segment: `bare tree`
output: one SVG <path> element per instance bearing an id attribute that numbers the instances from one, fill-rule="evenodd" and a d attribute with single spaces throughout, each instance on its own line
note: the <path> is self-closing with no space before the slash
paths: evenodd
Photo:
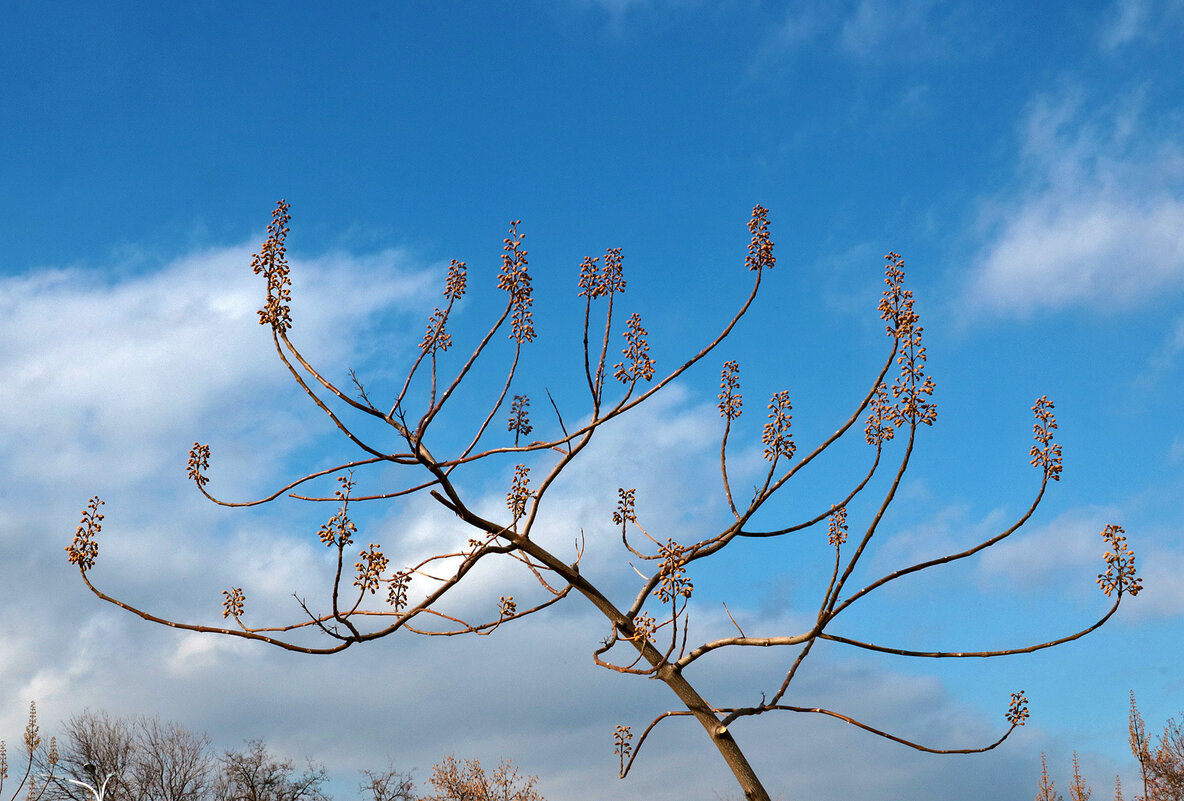
<path id="1" fill-rule="evenodd" d="M 1144 790 L 1143 795 L 1135 795 L 1132 801 L 1184 801 L 1184 725 L 1170 717 L 1157 744 L 1153 745 L 1147 736 L 1145 723 L 1140 713 L 1132 689 L 1130 696 L 1128 719 L 1128 744 L 1140 767 L 1140 776 Z M 1070 788 L 1071 801 L 1089 801 L 1092 792 L 1081 776 L 1078 753 L 1073 751 L 1073 778 Z M 1053 786 L 1048 777 L 1045 757 L 1042 753 L 1042 774 L 1039 786 L 1041 792 L 1052 798 Z M 1115 801 L 1123 801 L 1120 777 L 1115 776 Z M 1038 793 L 1038 801 L 1043 797 Z"/>
<path id="2" fill-rule="evenodd" d="M 1055 783 L 1048 775 L 1046 756 L 1043 752 L 1041 755 L 1041 763 L 1042 769 L 1035 801 L 1063 801 L 1063 797 L 1055 792 Z"/>
<path id="3" fill-rule="evenodd" d="M 1145 723 L 1137 707 L 1134 691 L 1131 689 L 1128 717 L 1128 744 L 1140 767 L 1140 775 L 1143 787 L 1143 797 L 1136 796 L 1135 801 L 1147 801 L 1152 797 L 1150 791 L 1152 755 L 1147 737 Z"/>
<path id="4" fill-rule="evenodd" d="M 390 763 L 384 771 L 363 770 L 365 780 L 359 786 L 359 791 L 363 797 L 371 801 L 417 801 L 414 791 L 414 784 L 409 773 L 396 770 Z"/>
<path id="5" fill-rule="evenodd" d="M 161 723 L 157 718 L 141 718 L 136 724 L 138 750 L 132 769 L 132 776 L 138 801 L 203 801 L 210 797 L 217 772 L 215 761 L 210 752 L 210 738 L 204 734 L 197 734 L 174 722 Z"/>
<path id="6" fill-rule="evenodd" d="M 1131 751 L 1139 762 L 1144 789 L 1144 795 L 1135 797 L 1135 801 L 1184 801 L 1184 723 L 1173 718 L 1169 718 L 1157 743 L 1153 745 L 1148 738 L 1144 721 L 1138 711 L 1133 690 L 1130 695 L 1130 707 L 1128 728 Z"/>
<path id="7" fill-rule="evenodd" d="M 139 750 L 134 719 L 112 718 L 105 711 L 93 712 L 88 709 L 69 718 L 64 725 L 64 742 L 61 752 L 61 777 L 54 783 L 53 796 L 56 801 L 93 801 L 93 796 L 89 790 L 72 782 L 81 782 L 97 786 L 111 776 L 103 797 L 112 801 L 139 801 L 135 789 L 135 766 Z"/>
<path id="8" fill-rule="evenodd" d="M 245 751 L 227 751 L 221 761 L 222 771 L 214 796 L 216 801 L 330 801 L 322 789 L 328 777 L 325 768 L 310 763 L 304 773 L 296 774 L 294 762 L 287 760 L 279 760 L 270 753 L 261 739 L 248 741 Z"/>
<path id="9" fill-rule="evenodd" d="M 1073 777 L 1070 786 L 1070 797 L 1071 801 L 1088 801 L 1092 795 L 1092 791 L 1085 782 L 1080 772 L 1080 762 L 1078 754 L 1074 750 L 1072 763 L 1073 767 Z"/>
<path id="10" fill-rule="evenodd" d="M 546 801 L 534 788 L 538 777 L 520 777 L 518 769 L 510 760 L 502 760 L 492 774 L 487 775 L 477 759 L 459 761 L 449 754 L 433 767 L 433 772 L 429 781 L 436 790 L 435 794 L 423 796 L 418 801 Z"/>
<path id="11" fill-rule="evenodd" d="M 1170 717 L 1159 739 L 1152 768 L 1156 790 L 1163 801 L 1184 801 L 1184 712 L 1179 720 Z"/>
<path id="12" fill-rule="evenodd" d="M 95 785 L 112 776 L 104 793 L 104 799 L 142 801 L 208 801 L 218 768 L 207 735 L 195 733 L 175 722 L 162 722 L 156 717 L 112 717 L 103 711 L 93 712 L 88 709 L 71 717 L 65 724 L 65 743 L 62 750 L 60 775 L 54 783 L 49 797 L 58 801 L 94 801 L 88 789 L 70 781 Z"/>
<path id="13" fill-rule="evenodd" d="M 25 767 L 9 801 L 14 801 L 27 786 L 26 801 L 40 801 L 47 789 L 55 779 L 59 756 L 55 737 L 51 737 L 47 749 L 43 749 L 35 702 L 31 702 L 29 716 L 23 735 L 23 743 L 26 757 Z M 0 739 L 0 798 L 2 798 L 5 782 L 9 776 L 9 767 L 6 742 Z M 39 776 L 38 765 L 44 765 L 45 771 Z"/>
<path id="14" fill-rule="evenodd" d="M 583 324 L 582 383 L 588 400 L 578 414 L 563 413 L 549 392 L 547 433 L 537 434 L 517 369 L 536 333 L 527 253 L 515 220 L 504 243 L 498 287 L 506 293 L 505 306 L 465 359 L 450 363 L 452 313 L 467 289 L 466 263 L 454 260 L 448 270 L 442 307 L 435 308 L 405 379 L 380 406 L 352 370 L 353 394 L 306 359 L 291 338 L 291 281 L 286 251 L 290 207 L 280 200 L 253 268 L 268 284 L 259 322 L 270 328 L 276 352 L 296 383 L 361 453 L 355 460 L 317 468 L 257 500 L 219 500 L 208 491 L 210 446 L 196 442 L 189 455 L 188 474 L 202 494 L 224 506 L 254 506 L 287 496 L 315 503 L 335 503 L 338 509 L 317 533 L 336 561 L 322 607 L 299 600 L 302 618 L 277 625 L 247 624 L 243 587 L 223 591 L 225 627 L 170 621 L 103 593 L 91 580 L 102 520 L 98 496 L 89 502 L 68 553 L 92 593 L 143 618 L 177 628 L 256 640 L 301 653 L 328 654 L 403 631 L 429 636 L 484 635 L 578 593 L 606 617 L 607 629 L 592 658 L 608 670 L 661 680 L 673 693 L 679 705 L 650 722 L 635 739 L 630 725 L 618 725 L 613 738 L 623 778 L 655 725 L 674 716 L 695 718 L 728 765 L 748 800 L 769 797 L 732 733 L 745 719 L 775 711 L 826 715 L 912 748 L 932 753 L 973 753 L 995 748 L 1029 716 L 1024 692 L 1012 693 L 1006 713 L 1007 729 L 989 745 L 959 748 L 934 748 L 832 709 L 788 703 L 787 690 L 820 639 L 907 658 L 985 658 L 1032 652 L 1077 639 L 1102 626 L 1141 585 L 1122 528 L 1109 524 L 1101 534 L 1108 549 L 1098 584 L 1113 601 L 1096 622 L 1066 636 L 1004 650 L 916 650 L 850 638 L 836 630 L 846 610 L 893 581 L 973 556 L 1013 535 L 1033 516 L 1050 482 L 1061 478 L 1062 457 L 1051 400 L 1037 399 L 1031 460 L 1039 476 L 1032 503 L 1013 524 L 968 548 L 895 569 L 857 589 L 851 578 L 882 526 L 913 455 L 915 437 L 937 417 L 919 321 L 899 254 L 889 253 L 879 311 L 889 337 L 884 361 L 832 435 L 800 452 L 792 433 L 789 391 L 773 392 L 760 436 L 766 462 L 749 498 L 734 491 L 728 456 L 741 431 L 740 365 L 725 360 L 721 376 L 720 500 L 732 519 L 718 532 L 681 543 L 645 519 L 646 499 L 621 486 L 612 518 L 628 556 L 647 566 L 634 590 L 616 599 L 611 586 L 580 570 L 584 539 L 572 526 L 570 553 L 545 544 L 540 516 L 550 489 L 605 425 L 631 412 L 715 353 L 750 308 L 775 261 L 767 211 L 754 207 L 745 264 L 753 284 L 717 335 L 660 374 L 640 314 L 632 312 L 625 321 L 620 362 L 609 358 L 610 344 L 626 285 L 619 247 L 580 264 L 578 286 Z M 744 632 L 691 644 L 687 618 L 695 564 L 744 539 L 802 538 L 819 526 L 835 557 L 812 622 L 799 632 Z M 399 562 L 393 542 L 368 544 L 350 570 L 358 530 L 350 515 L 356 503 L 408 498 L 425 492 L 468 527 L 455 546 L 419 561 Z M 688 677 L 687 667 L 735 649 L 774 646 L 792 650 L 789 667 L 754 704 L 734 705 L 709 702 Z M 801 519 L 762 525 L 760 514 L 796 475 L 843 438 L 858 435 L 860 420 L 868 450 L 866 467 Z M 451 592 L 478 566 L 492 563 L 521 571 L 537 580 L 537 596 L 528 601 L 502 594 L 486 620 L 465 619 L 445 606 Z M 495 520 L 477 512 L 477 494 L 460 483 L 481 465 L 501 467 L 507 477 L 506 510 Z M 382 491 L 362 492 L 357 472 L 383 465 L 402 470 L 406 478 L 392 490 L 385 472 Z M 847 542 L 853 501 L 872 486 L 881 487 L 857 535 Z M 476 367 L 494 358 L 496 335 L 509 329 L 502 378 L 492 383 Z M 485 409 L 474 416 L 456 408 L 460 386 L 489 395 Z M 362 434 L 356 419 L 380 425 L 398 442 L 395 447 Z M 881 485 L 871 481 L 894 448 L 898 459 Z M 304 487 L 327 476 L 339 482 L 334 494 Z M 510 417 L 499 436 L 494 422 L 509 406 Z M 303 636 L 310 631 L 331 639 L 328 645 Z"/>

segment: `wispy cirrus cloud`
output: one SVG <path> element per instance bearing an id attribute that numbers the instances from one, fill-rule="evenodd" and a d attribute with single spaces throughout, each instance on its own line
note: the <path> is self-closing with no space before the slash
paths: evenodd
<path id="1" fill-rule="evenodd" d="M 1180 23 L 1184 21 L 1184 3 L 1179 0 L 1116 0 L 1101 24 L 1098 33 L 1099 45 L 1103 51 L 1112 51 L 1148 38 L 1158 38 L 1174 28 L 1178 30 Z"/>
<path id="2" fill-rule="evenodd" d="M 777 23 L 768 28 L 749 72 L 759 72 L 770 64 L 807 46 L 817 44 L 853 59 L 879 59 L 890 48 L 893 58 L 913 59 L 933 57 L 947 51 L 947 44 L 959 35 L 959 26 L 950 21 L 955 8 L 938 0 L 909 0 L 893 3 L 886 0 L 859 0 L 855 2 L 826 3 L 810 0 L 788 5 Z"/>
<path id="3" fill-rule="evenodd" d="M 1178 142 L 1147 119 L 1137 91 L 1101 107 L 1080 86 L 1058 94 L 1038 96 L 1030 105 L 1021 126 L 1014 187 L 984 201 L 980 221 L 984 243 L 975 261 L 963 305 L 989 315 L 1021 318 L 1040 310 L 1080 306 L 1106 311 L 1128 308 L 1184 286 L 1184 154 Z"/>

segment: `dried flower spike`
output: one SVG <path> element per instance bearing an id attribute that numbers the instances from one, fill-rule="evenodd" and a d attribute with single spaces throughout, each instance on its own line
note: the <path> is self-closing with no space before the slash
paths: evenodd
<path id="1" fill-rule="evenodd" d="M 1033 428 L 1035 443 L 1030 449 L 1031 464 L 1042 468 L 1046 478 L 1059 481 L 1063 466 L 1061 444 L 1053 442 L 1054 436 L 1052 432 L 1058 428 L 1053 411 L 1054 403 L 1042 395 L 1032 408 L 1036 418 Z"/>
<path id="2" fill-rule="evenodd" d="M 622 352 L 630 364 L 627 368 L 624 362 L 614 365 L 614 378 L 623 383 L 628 382 L 635 383 L 639 378 L 648 381 L 652 379 L 655 368 L 655 362 L 649 355 L 649 346 L 645 338 L 648 333 L 641 324 L 640 314 L 633 313 L 627 321 L 627 329 L 624 335 L 628 345 Z"/>
<path id="3" fill-rule="evenodd" d="M 878 306 L 882 319 L 888 323 L 886 330 L 889 335 L 898 338 L 907 336 L 918 318 L 913 309 L 913 292 L 903 289 L 904 271 L 904 261 L 900 254 L 891 252 L 885 255 L 886 264 L 884 281 L 886 286 Z"/>
<path id="4" fill-rule="evenodd" d="M 221 593 L 224 595 L 223 608 L 223 618 L 233 617 L 237 620 L 244 613 L 245 596 L 241 587 L 236 587 L 229 590 L 225 590 Z"/>
<path id="5" fill-rule="evenodd" d="M 40 745 L 39 727 L 37 721 L 36 703 L 31 701 L 29 717 L 24 734 L 24 743 L 26 750 L 31 757 Z"/>
<path id="6" fill-rule="evenodd" d="M 632 740 L 632 734 L 629 726 L 623 725 L 616 725 L 614 732 L 614 753 L 618 755 L 620 760 L 620 768 L 623 776 L 625 763 L 632 751 L 631 738 Z"/>
<path id="7" fill-rule="evenodd" d="M 290 204 L 281 198 L 272 214 L 272 220 L 267 229 L 268 235 L 259 253 L 253 255 L 252 266 L 254 274 L 263 274 L 267 282 L 267 301 L 265 307 L 258 311 L 260 324 L 269 324 L 275 333 L 282 335 L 291 327 L 290 304 L 291 298 L 289 268 L 286 258 L 286 248 L 285 241 L 291 217 L 289 213 Z"/>
<path id="8" fill-rule="evenodd" d="M 387 603 L 393 607 L 398 611 L 405 607 L 407 602 L 407 590 L 412 577 L 409 571 L 404 570 L 395 573 L 393 577 L 389 580 L 388 589 Z"/>
<path id="9" fill-rule="evenodd" d="M 420 345 L 420 349 L 424 352 L 430 354 L 447 351 L 451 345 L 451 335 L 446 331 L 447 313 L 443 310 L 436 308 L 427 324 L 425 335 Z"/>
<path id="10" fill-rule="evenodd" d="M 833 507 L 828 522 L 828 541 L 831 546 L 836 547 L 846 542 L 848 532 L 848 528 L 846 523 L 847 515 L 847 511 L 845 507 Z"/>
<path id="11" fill-rule="evenodd" d="M 529 421 L 528 407 L 530 402 L 528 397 L 524 395 L 515 395 L 512 402 L 508 424 L 508 430 L 514 432 L 515 436 L 514 443 L 517 447 L 520 438 L 529 435 L 533 429 Z"/>
<path id="12" fill-rule="evenodd" d="M 693 591 L 693 584 L 686 575 L 685 568 L 685 556 L 687 549 L 680 546 L 672 539 L 668 539 L 666 545 L 659 545 L 659 552 L 662 559 L 662 563 L 659 572 L 660 582 L 653 594 L 658 597 L 662 603 L 672 603 L 676 597 L 690 598 Z"/>
<path id="13" fill-rule="evenodd" d="M 773 396 L 768 404 L 769 414 L 762 433 L 762 443 L 765 447 L 764 458 L 771 462 L 779 458 L 791 459 L 796 450 L 791 431 L 791 404 L 788 391 L 780 391 Z"/>
<path id="14" fill-rule="evenodd" d="M 356 525 L 348 518 L 348 509 L 350 494 L 354 485 L 351 472 L 351 476 L 338 476 L 339 489 L 335 491 L 335 496 L 342 502 L 338 510 L 318 531 L 318 537 L 326 546 L 343 548 L 353 543 L 353 536 L 357 531 Z"/>
<path id="15" fill-rule="evenodd" d="M 517 613 L 517 606 L 513 596 L 500 596 L 499 602 L 500 617 L 504 618 L 511 617 Z"/>
<path id="16" fill-rule="evenodd" d="M 209 467 L 210 449 L 209 445 L 205 445 L 195 442 L 190 450 L 188 461 L 188 477 L 196 483 L 199 488 L 205 486 L 209 480 L 205 473 Z"/>
<path id="17" fill-rule="evenodd" d="M 511 488 L 507 495 L 507 507 L 516 521 L 525 515 L 526 505 L 530 497 L 529 482 L 529 476 L 530 468 L 522 464 L 516 465 Z"/>
<path id="18" fill-rule="evenodd" d="M 635 504 L 635 497 L 636 489 L 632 488 L 627 490 L 619 487 L 618 492 L 619 495 L 617 509 L 613 514 L 613 520 L 614 524 L 621 525 L 623 530 L 626 523 L 636 523 Z"/>
<path id="19" fill-rule="evenodd" d="M 361 561 L 354 564 L 357 572 L 357 577 L 353 583 L 364 592 L 368 591 L 372 594 L 376 593 L 380 583 L 382 574 L 388 566 L 388 560 L 382 552 L 379 545 L 371 543 L 368 550 L 363 551 L 359 554 Z"/>
<path id="20" fill-rule="evenodd" d="M 447 274 L 444 296 L 450 303 L 460 299 L 465 293 L 467 285 L 466 268 L 466 262 L 452 259 Z"/>
<path id="21" fill-rule="evenodd" d="M 1134 552 L 1128 547 L 1123 527 L 1111 524 L 1106 526 L 1101 534 L 1109 549 L 1105 555 L 1107 567 L 1105 573 L 1097 575 L 1097 583 L 1108 598 L 1116 590 L 1120 596 L 1125 592 L 1135 597 L 1142 589 L 1142 579 L 1137 577 Z"/>
<path id="22" fill-rule="evenodd" d="M 739 393 L 739 367 L 737 362 L 729 360 L 723 366 L 721 373 L 721 390 L 718 397 L 719 401 L 718 406 L 722 417 L 729 421 L 737 419 L 742 413 L 742 397 Z"/>
<path id="23" fill-rule="evenodd" d="M 97 559 L 98 550 L 97 537 L 101 530 L 101 522 L 105 516 L 97 511 L 104 503 L 98 496 L 94 496 L 88 503 L 87 507 L 83 512 L 80 524 L 76 530 L 76 534 L 71 545 L 67 546 L 68 560 L 71 564 L 77 564 L 80 569 L 84 573 L 93 567 Z"/>
<path id="24" fill-rule="evenodd" d="M 888 395 L 887 385 L 881 382 L 877 387 L 871 401 L 869 414 L 866 421 L 865 432 L 865 438 L 869 445 L 877 447 L 894 438 L 895 431 L 893 422 L 894 417 Z"/>
<path id="25" fill-rule="evenodd" d="M 632 620 L 634 632 L 634 635 L 624 638 L 631 641 L 643 640 L 644 641 L 651 641 L 655 632 L 657 627 L 656 620 L 647 612 L 642 611 Z"/>
<path id="26" fill-rule="evenodd" d="M 520 344 L 533 341 L 535 335 L 532 313 L 532 305 L 533 301 L 531 279 L 527 270 L 527 252 L 519 247 L 524 236 L 517 231 L 520 220 L 511 222 L 510 237 L 505 239 L 502 269 L 498 284 L 499 288 L 510 293 L 512 313 L 510 337 Z"/>
<path id="27" fill-rule="evenodd" d="M 1007 721 L 1013 726 L 1024 726 L 1029 716 L 1028 702 L 1023 690 L 1016 693 L 1012 693 L 1010 697 L 1009 707 L 1006 717 Z"/>
<path id="28" fill-rule="evenodd" d="M 768 228 L 768 210 L 758 205 L 753 208 L 752 215 L 748 224 L 749 231 L 752 235 L 746 259 L 746 265 L 749 270 L 771 269 L 775 263 L 775 258 L 773 254 L 773 245 Z"/>
<path id="29" fill-rule="evenodd" d="M 598 265 L 599 257 L 585 257 L 580 266 L 578 285 L 580 290 L 577 296 L 594 299 L 600 296 L 601 284 L 598 278 Z"/>

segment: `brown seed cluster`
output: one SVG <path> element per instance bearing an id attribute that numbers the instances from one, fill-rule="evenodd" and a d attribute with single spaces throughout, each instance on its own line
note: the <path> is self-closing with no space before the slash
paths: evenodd
<path id="1" fill-rule="evenodd" d="M 1137 577 L 1134 552 L 1128 546 L 1123 527 L 1111 524 L 1105 527 L 1101 534 L 1108 548 L 1105 558 L 1107 566 L 1105 573 L 1097 575 L 1097 583 L 1108 598 L 1115 590 L 1121 595 L 1124 591 L 1135 597 L 1142 589 L 1142 579 Z"/>
<path id="2" fill-rule="evenodd" d="M 892 386 L 893 403 L 889 410 L 893 422 L 896 427 L 921 424 L 932 425 L 936 418 L 936 406 L 931 400 L 935 387 L 933 380 L 925 374 L 926 351 L 922 343 L 923 328 L 917 324 L 919 318 L 914 309 L 913 293 L 903 288 L 904 274 L 904 260 L 898 253 L 891 252 L 886 255 L 885 280 L 886 287 L 878 306 L 882 318 L 887 322 L 886 332 L 898 340 L 900 351 L 896 361 L 902 370 Z M 873 432 L 869 432 L 869 442 L 875 439 Z"/>
<path id="3" fill-rule="evenodd" d="M 889 401 L 887 385 L 881 382 L 877 387 L 871 401 L 869 414 L 866 421 L 865 432 L 865 438 L 869 445 L 877 447 L 894 438 L 895 430 L 893 423 L 894 415 Z"/>
<path id="4" fill-rule="evenodd" d="M 519 445 L 519 439 L 530 434 L 533 429 L 529 421 L 529 398 L 524 395 L 515 395 L 511 404 L 510 415 L 508 423 L 508 430 L 515 433 L 514 445 Z"/>
<path id="5" fill-rule="evenodd" d="M 687 549 L 679 545 L 672 539 L 668 539 L 665 545 L 659 544 L 659 552 L 662 562 L 659 572 L 660 582 L 653 594 L 658 597 L 662 603 L 672 603 L 676 597 L 689 598 L 693 591 L 693 584 L 686 575 L 685 566 Z"/>
<path id="6" fill-rule="evenodd" d="M 513 616 L 517 611 L 517 606 L 513 596 L 500 596 L 499 603 L 500 616 L 504 618 Z"/>
<path id="7" fill-rule="evenodd" d="M 84 573 L 93 567 L 97 559 L 98 550 L 97 537 L 101 530 L 101 526 L 104 515 L 99 512 L 99 507 L 105 503 L 97 496 L 93 496 L 90 500 L 82 515 L 81 521 L 71 545 L 67 546 L 68 560 L 71 564 L 77 564 L 80 569 Z"/>
<path id="8" fill-rule="evenodd" d="M 628 345 L 622 352 L 630 364 L 626 366 L 624 362 L 614 365 L 614 378 L 623 383 L 635 383 L 638 379 L 651 380 L 655 370 L 655 362 L 649 355 L 649 346 L 646 337 L 648 333 L 641 323 L 641 319 L 639 313 L 634 313 L 629 317 L 624 335 Z"/>
<path id="9" fill-rule="evenodd" d="M 764 458 L 771 462 L 781 458 L 791 459 L 796 451 L 796 445 L 793 440 L 791 430 L 791 404 L 788 391 L 780 391 L 772 397 L 768 406 L 769 411 L 768 419 L 763 428 L 762 443 L 765 447 Z"/>
<path id="10" fill-rule="evenodd" d="M 771 239 L 768 228 L 768 210 L 757 204 L 753 209 L 751 218 L 748 224 L 749 231 L 752 235 L 746 259 L 746 265 L 750 271 L 766 269 L 771 269 L 775 263 L 773 252 L 774 244 Z"/>
<path id="11" fill-rule="evenodd" d="M 602 266 L 598 266 L 600 261 L 599 257 L 586 257 L 581 264 L 578 285 L 580 289 L 577 296 L 594 299 L 612 294 L 625 292 L 626 282 L 623 276 L 622 249 L 618 247 L 607 249 Z"/>
<path id="12" fill-rule="evenodd" d="M 1035 443 L 1030 450 L 1032 465 L 1041 467 L 1046 477 L 1058 482 L 1063 468 L 1061 445 L 1053 442 L 1054 435 L 1052 432 L 1058 428 L 1053 411 L 1054 403 L 1042 395 L 1032 408 L 1036 418 L 1033 428 Z"/>
<path id="13" fill-rule="evenodd" d="M 515 521 L 521 518 L 525 513 L 527 503 L 530 497 L 529 480 L 530 468 L 522 464 L 516 465 L 511 487 L 507 495 L 506 503 Z"/>
<path id="14" fill-rule="evenodd" d="M 452 259 L 448 271 L 444 293 L 444 297 L 451 302 L 458 300 L 465 294 L 467 283 L 466 262 Z"/>
<path id="15" fill-rule="evenodd" d="M 1023 690 L 1016 693 L 1012 693 L 1010 697 L 1009 707 L 1006 717 L 1007 721 L 1014 726 L 1024 726 L 1029 716 L 1028 702 Z"/>
<path id="16" fill-rule="evenodd" d="M 232 617 L 238 619 L 244 612 L 245 595 L 241 587 L 237 587 L 222 591 L 224 597 L 223 606 L 223 618 Z"/>
<path id="17" fill-rule="evenodd" d="M 521 221 L 517 220 L 511 223 L 510 236 L 504 240 L 501 272 L 498 284 L 499 288 L 510 294 L 512 311 L 510 336 L 519 344 L 532 341 L 535 337 L 532 313 L 533 300 L 531 279 L 527 270 L 527 251 L 520 248 L 524 235 L 518 233 L 517 228 Z"/>
<path id="18" fill-rule="evenodd" d="M 885 255 L 886 265 L 884 281 L 886 285 L 878 306 L 882 319 L 888 323 L 886 330 L 889 335 L 901 339 L 910 332 L 918 317 L 913 308 L 913 292 L 903 288 L 904 274 L 904 262 L 900 254 L 890 252 Z"/>
<path id="19" fill-rule="evenodd" d="M 368 591 L 373 595 L 379 587 L 382 576 L 389 564 L 388 560 L 382 552 L 379 545 L 371 543 L 368 549 L 360 553 L 360 561 L 354 564 L 357 573 L 354 584 L 364 592 Z"/>
<path id="20" fill-rule="evenodd" d="M 404 570 L 395 573 L 393 577 L 388 580 L 388 588 L 387 603 L 393 607 L 398 611 L 406 606 L 408 586 L 412 577 L 409 571 Z"/>
<path id="21" fill-rule="evenodd" d="M 723 365 L 721 372 L 721 390 L 718 397 L 719 401 L 718 406 L 722 417 L 729 421 L 737 419 L 742 413 L 742 397 L 739 392 L 739 367 L 737 362 L 730 360 Z"/>
<path id="22" fill-rule="evenodd" d="M 621 772 L 624 773 L 624 764 L 632 752 L 632 745 L 631 743 L 632 735 L 630 727 L 625 725 L 616 725 L 614 732 L 614 753 L 620 757 Z"/>
<path id="23" fill-rule="evenodd" d="M 656 621 L 650 613 L 643 611 L 638 614 L 633 620 L 634 635 L 624 638 L 631 641 L 641 640 L 650 642 L 657 627 Z"/>
<path id="24" fill-rule="evenodd" d="M 291 297 L 289 267 L 286 258 L 285 236 L 289 233 L 288 224 L 291 218 L 289 212 L 290 204 L 281 198 L 272 214 L 272 220 L 267 229 L 268 235 L 259 253 L 253 255 L 252 266 L 254 274 L 263 274 L 267 282 L 267 302 L 264 308 L 258 311 L 260 325 L 268 323 L 277 334 L 284 334 L 291 326 L 290 305 Z"/>
<path id="25" fill-rule="evenodd" d="M 617 507 L 613 514 L 613 520 L 614 524 L 621 525 L 623 531 L 627 523 L 636 523 L 635 503 L 636 503 L 635 497 L 636 489 L 632 488 L 627 490 L 620 488 L 618 490 L 619 497 Z"/>
<path id="26" fill-rule="evenodd" d="M 334 494 L 342 504 L 338 510 L 318 531 L 318 536 L 324 545 L 331 547 L 336 546 L 342 549 L 353 543 L 353 535 L 357 533 L 356 525 L 348 518 L 348 506 L 350 493 L 355 485 L 351 477 L 341 476 L 337 478 L 340 486 Z"/>
<path id="27" fill-rule="evenodd" d="M 209 446 L 195 442 L 190 451 L 187 466 L 187 476 L 196 483 L 198 487 L 203 487 L 209 480 L 205 473 L 209 466 L 210 450 Z"/>
<path id="28" fill-rule="evenodd" d="M 828 519 L 828 541 L 831 546 L 837 547 L 846 542 L 848 533 L 847 518 L 847 511 L 845 507 L 836 507 L 832 506 L 830 515 Z"/>
<path id="29" fill-rule="evenodd" d="M 436 308 L 428 322 L 424 338 L 420 344 L 420 349 L 426 353 L 431 354 L 448 350 L 452 343 L 450 334 L 446 330 L 446 324 L 447 316 L 444 310 Z"/>

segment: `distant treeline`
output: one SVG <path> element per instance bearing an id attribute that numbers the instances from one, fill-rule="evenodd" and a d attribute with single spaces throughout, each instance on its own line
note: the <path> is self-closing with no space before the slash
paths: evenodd
<path id="1" fill-rule="evenodd" d="M 6 744 L 0 740 L 0 801 L 8 784 L 7 801 L 17 801 L 23 791 L 25 801 L 333 801 L 325 791 L 328 775 L 324 766 L 307 759 L 301 769 L 292 761 L 271 753 L 262 739 L 248 740 L 242 749 L 215 753 L 208 735 L 156 717 L 112 717 L 104 712 L 83 711 L 66 721 L 62 738 L 42 739 L 35 704 L 31 704 L 23 741 L 24 758 L 10 770 Z M 383 770 L 363 770 L 357 797 L 370 801 L 545 801 L 534 789 L 538 777 L 523 777 L 507 759 L 488 775 L 478 761 L 447 756 L 434 766 L 428 783 L 435 792 L 418 796 L 410 773 L 389 765 Z"/>

